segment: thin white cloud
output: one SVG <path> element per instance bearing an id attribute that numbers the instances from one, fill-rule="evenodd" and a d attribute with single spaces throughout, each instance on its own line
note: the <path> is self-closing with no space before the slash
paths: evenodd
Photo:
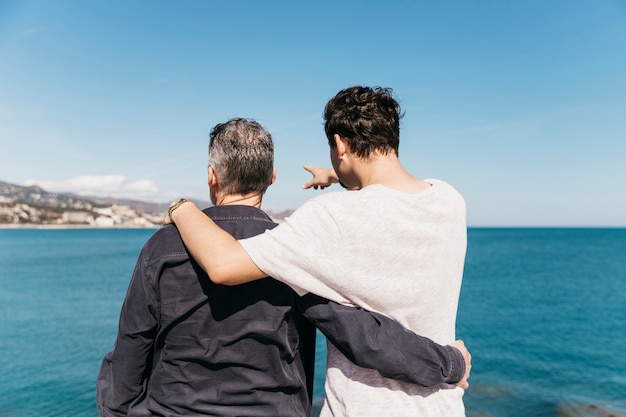
<path id="1" fill-rule="evenodd" d="M 33 36 L 45 31 L 47 29 L 43 27 L 36 27 L 34 28 L 29 28 L 21 31 L 18 35 L 19 38 L 23 38 Z"/>
<path id="2" fill-rule="evenodd" d="M 60 192 L 69 192 L 81 195 L 97 196 L 104 197 L 128 198 L 141 200 L 151 198 L 157 195 L 158 191 L 158 186 L 151 180 L 142 179 L 132 182 L 127 182 L 127 177 L 120 175 L 107 175 L 101 176 L 83 175 L 78 177 L 60 181 L 46 181 L 28 180 L 25 185 L 38 185 L 47 191 Z"/>
<path id="3" fill-rule="evenodd" d="M 18 39 L 22 39 L 34 36 L 37 36 L 43 33 L 53 31 L 64 30 L 66 25 L 60 24 L 57 25 L 40 27 L 32 27 L 21 30 L 17 34 Z"/>
<path id="4" fill-rule="evenodd" d="M 158 187 L 154 182 L 150 180 L 143 179 L 131 183 L 125 184 L 124 183 L 120 191 L 120 192 L 124 194 L 126 197 L 131 198 L 139 199 L 150 198 L 156 195 L 159 191 Z"/>
<path id="5" fill-rule="evenodd" d="M 626 108 L 618 106 L 605 106 L 595 103 L 588 103 L 572 106 L 544 109 L 526 114 L 519 115 L 519 117 L 508 120 L 486 124 L 469 126 L 451 130 L 445 130 L 429 137 L 432 139 L 436 139 L 444 137 L 461 137 L 465 135 L 472 135 L 476 140 L 483 137 L 476 134 L 485 134 L 501 132 L 506 133 L 508 138 L 514 138 L 511 132 L 522 133 L 534 132 L 541 129 L 542 126 L 547 123 L 556 123 L 560 120 L 575 120 L 575 118 L 584 118 L 592 120 L 597 120 L 597 115 L 604 117 L 623 114 L 626 110 Z"/>

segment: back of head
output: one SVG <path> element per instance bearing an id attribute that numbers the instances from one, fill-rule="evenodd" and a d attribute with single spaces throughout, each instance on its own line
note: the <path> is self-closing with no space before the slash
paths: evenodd
<path id="1" fill-rule="evenodd" d="M 374 152 L 379 152 L 383 154 L 393 153 L 398 154 L 399 140 L 399 123 L 402 116 L 399 103 L 392 97 L 392 88 L 354 86 L 341 91 L 328 102 L 324 110 L 325 130 L 330 146 L 336 146 L 332 135 L 337 134 L 348 140 L 351 150 L 361 157 L 367 158 Z"/>
<path id="2" fill-rule="evenodd" d="M 259 123 L 253 120 L 241 118 L 235 118 L 223 123 L 217 124 L 210 133 L 209 156 L 209 164 L 215 172 L 219 181 L 222 191 L 228 194 L 237 194 L 264 193 L 272 181 L 273 171 L 274 148 L 271 136 Z"/>

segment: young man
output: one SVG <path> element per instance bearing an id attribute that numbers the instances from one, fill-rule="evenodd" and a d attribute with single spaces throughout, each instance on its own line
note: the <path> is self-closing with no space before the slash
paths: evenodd
<path id="1" fill-rule="evenodd" d="M 400 107 L 389 89 L 356 86 L 341 91 L 327 103 L 324 113 L 326 134 L 330 147 L 330 159 L 338 180 L 344 187 L 355 191 L 325 194 L 307 202 L 276 228 L 256 237 L 239 242 L 221 231 L 191 204 L 183 204 L 170 215 L 192 255 L 215 282 L 233 284 L 254 280 L 268 275 L 288 284 L 300 294 L 311 292 L 334 301 L 383 313 L 398 321 L 412 331 L 444 344 L 454 341 L 456 315 L 466 252 L 466 215 L 464 199 L 449 184 L 435 179 L 421 180 L 408 173 L 398 160 Z M 448 385 L 427 388 L 388 379 L 376 371 L 356 366 L 334 347 L 329 344 L 326 391 L 327 398 L 322 416 L 405 416 L 410 415 L 452 417 L 464 416 L 463 389 Z"/>
<path id="2" fill-rule="evenodd" d="M 313 373 L 315 323 L 345 355 L 365 367 L 375 367 L 388 376 L 427 385 L 461 380 L 464 376 L 463 358 L 457 350 L 449 346 L 441 346 L 404 330 L 401 326 L 382 315 L 344 306 L 310 295 L 301 298 L 285 285 L 270 278 L 235 287 L 215 285 L 190 258 L 176 229 L 168 226 L 156 232 L 143 248 L 135 269 L 121 313 L 119 330 L 114 349 L 105 356 L 97 383 L 97 401 L 102 416 L 184 416 L 188 415 L 251 416 L 308 416 L 311 408 L 311 388 Z M 210 137 L 208 180 L 213 206 L 201 215 L 210 218 L 234 238 L 245 238 L 259 234 L 277 225 L 260 209 L 263 193 L 274 180 L 272 136 L 256 122 L 244 119 L 234 119 L 214 127 Z M 458 347 L 467 355 L 462 343 Z"/>

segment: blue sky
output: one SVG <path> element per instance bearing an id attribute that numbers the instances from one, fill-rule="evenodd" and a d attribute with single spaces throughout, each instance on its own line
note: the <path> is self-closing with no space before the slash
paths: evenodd
<path id="1" fill-rule="evenodd" d="M 626 1 L 317 1 L 313 2 L 247 1 L 0 1 L 0 180 L 19 184 L 39 184 L 48 190 L 80 192 L 166 202 L 182 196 L 208 201 L 206 178 L 208 134 L 212 126 L 235 116 L 255 118 L 274 135 L 278 181 L 268 190 L 263 207 L 273 210 L 295 208 L 317 192 L 300 188 L 309 177 L 302 164 L 329 165 L 321 114 L 326 101 L 342 88 L 354 85 L 391 86 L 406 113 L 401 124 L 400 160 L 416 177 L 446 179 L 465 196 L 470 226 L 626 226 Z"/>

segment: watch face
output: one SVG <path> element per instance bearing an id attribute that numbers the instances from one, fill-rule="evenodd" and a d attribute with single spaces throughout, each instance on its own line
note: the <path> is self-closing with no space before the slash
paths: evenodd
<path id="1" fill-rule="evenodd" d="M 181 199 L 176 200 L 170 204 L 170 208 L 183 203 L 186 200 L 181 198 Z"/>
<path id="2" fill-rule="evenodd" d="M 168 213 L 171 217 L 172 212 L 176 209 L 182 204 L 187 201 L 189 200 L 182 198 L 180 199 L 175 201 L 169 206 Z"/>

